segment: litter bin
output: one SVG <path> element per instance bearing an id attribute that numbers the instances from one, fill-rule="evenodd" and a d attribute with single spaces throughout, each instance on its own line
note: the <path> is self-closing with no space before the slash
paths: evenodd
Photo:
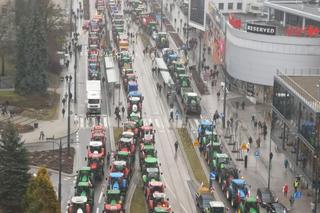
<path id="1" fill-rule="evenodd" d="M 34 123 L 34 128 L 38 128 L 38 123 Z"/>

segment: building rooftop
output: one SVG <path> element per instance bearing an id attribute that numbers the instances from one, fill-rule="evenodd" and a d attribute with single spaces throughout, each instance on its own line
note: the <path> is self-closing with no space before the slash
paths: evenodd
<path id="1" fill-rule="evenodd" d="M 300 76 L 294 75 L 285 75 L 280 73 L 275 77 L 277 78 L 281 81 L 282 81 L 289 87 L 291 87 L 291 91 L 293 92 L 303 100 L 304 100 L 306 104 L 307 104 L 317 112 L 320 112 L 320 75 L 298 75 Z"/>
<path id="2" fill-rule="evenodd" d="M 290 0 L 288 1 L 275 0 L 271 1 L 267 1 L 263 4 L 267 7 L 272 8 L 289 13 L 297 15 L 303 17 L 313 20 L 318 21 L 320 21 L 320 4 L 313 3 L 301 1 L 301 0 L 294 1 Z"/>

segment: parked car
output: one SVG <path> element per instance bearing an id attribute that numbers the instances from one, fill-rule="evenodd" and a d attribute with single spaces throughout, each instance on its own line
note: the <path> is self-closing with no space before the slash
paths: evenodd
<path id="1" fill-rule="evenodd" d="M 275 199 L 273 193 L 267 188 L 258 188 L 257 191 L 257 198 L 259 203 L 261 207 L 266 208 L 270 205 L 270 204 L 275 202 Z"/>
<path id="2" fill-rule="evenodd" d="M 287 213 L 288 211 L 286 207 L 281 203 L 277 202 L 269 204 L 269 206 L 267 212 L 270 213 Z"/>

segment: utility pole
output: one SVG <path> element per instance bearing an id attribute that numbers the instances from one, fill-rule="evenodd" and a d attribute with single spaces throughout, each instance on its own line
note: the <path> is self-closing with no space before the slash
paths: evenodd
<path id="1" fill-rule="evenodd" d="M 161 15 L 160 26 L 160 30 L 162 33 L 162 28 L 163 22 L 162 24 L 163 20 L 163 0 L 161 0 Z"/>
<path id="2" fill-rule="evenodd" d="M 60 138 L 59 147 L 59 181 L 58 188 L 58 192 L 59 206 L 61 210 L 61 178 L 62 162 L 62 142 Z"/>
<path id="3" fill-rule="evenodd" d="M 70 15 L 69 20 L 70 24 L 69 22 L 70 28 L 70 40 L 72 37 L 72 23 L 73 9 L 72 11 L 73 0 L 70 0 Z"/>
<path id="4" fill-rule="evenodd" d="M 223 107 L 223 116 L 222 120 L 223 128 L 225 128 L 226 118 L 226 102 L 227 96 L 226 98 L 227 94 L 227 91 L 226 86 L 227 88 L 226 75 L 226 71 L 224 71 L 224 92 Z"/>
<path id="5" fill-rule="evenodd" d="M 77 59 L 78 61 L 77 56 L 77 50 L 78 52 L 77 44 L 75 44 L 75 48 L 73 49 L 75 49 L 74 54 L 75 59 L 74 66 L 74 103 L 78 102 L 77 101 L 77 88 L 76 90 L 77 82 Z"/>
<path id="6" fill-rule="evenodd" d="M 71 92 L 70 90 L 72 77 L 70 74 L 69 78 L 68 87 L 68 117 L 67 132 L 67 139 L 68 151 L 68 155 L 70 155 L 70 113 L 71 97 Z"/>
<path id="7" fill-rule="evenodd" d="M 268 188 L 270 191 L 270 178 L 271 174 L 270 176 L 271 170 L 271 136 L 270 134 L 269 145 L 269 159 L 268 174 Z M 272 127 L 271 128 L 272 130 Z"/>
<path id="8" fill-rule="evenodd" d="M 202 47 L 201 46 L 202 33 L 200 30 L 199 39 L 199 56 L 198 69 L 200 74 L 201 70 L 201 63 L 202 65 L 201 56 L 201 51 Z"/>

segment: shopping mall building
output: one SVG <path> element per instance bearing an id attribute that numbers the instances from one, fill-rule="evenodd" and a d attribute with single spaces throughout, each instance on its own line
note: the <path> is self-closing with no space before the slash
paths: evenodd
<path id="1" fill-rule="evenodd" d="M 320 73 L 320 39 L 319 35 L 320 23 L 320 6 L 317 4 L 307 4 L 300 1 L 286 1 L 283 3 L 280 1 L 266 1 L 264 5 L 266 13 L 264 16 L 255 16 L 243 14 L 230 15 L 224 17 L 215 12 L 214 5 L 209 3 L 208 11 L 209 21 L 209 26 L 220 26 L 223 35 L 219 38 L 223 44 L 224 48 L 218 48 L 219 54 L 223 63 L 231 86 L 236 88 L 249 96 L 252 101 L 260 103 L 265 102 L 271 103 L 273 94 L 272 89 L 275 74 L 279 71 L 284 73 L 293 75 L 308 74 L 308 75 Z"/>

